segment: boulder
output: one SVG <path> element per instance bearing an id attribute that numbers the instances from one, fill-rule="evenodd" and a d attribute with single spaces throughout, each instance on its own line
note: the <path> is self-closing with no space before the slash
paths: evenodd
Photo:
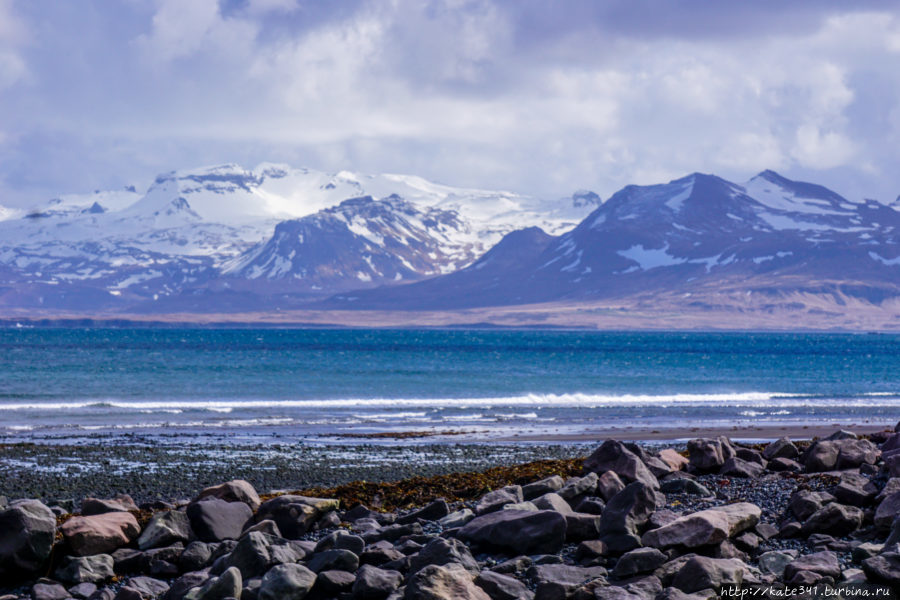
<path id="1" fill-rule="evenodd" d="M 548 493 L 556 492 L 564 486 L 565 482 L 560 475 L 556 475 L 522 486 L 523 499 L 530 500 Z"/>
<path id="2" fill-rule="evenodd" d="M 694 556 L 687 561 L 676 574 L 672 582 L 672 586 L 688 593 L 697 592 L 708 589 L 718 590 L 727 585 L 740 585 L 743 581 L 745 574 L 749 572 L 749 567 L 741 561 L 733 558 L 723 559 L 718 559 L 701 556 Z"/>
<path id="3" fill-rule="evenodd" d="M 143 576 L 128 578 L 125 587 L 133 591 L 143 600 L 149 600 L 158 598 L 167 592 L 170 588 L 169 584 L 163 581 L 154 578 Z"/>
<path id="4" fill-rule="evenodd" d="M 523 495 L 521 486 L 513 485 L 492 491 L 481 498 L 475 507 L 475 514 L 480 515 L 499 510 L 506 504 L 519 503 L 523 501 Z"/>
<path id="5" fill-rule="evenodd" d="M 769 461 L 777 458 L 781 458 L 793 460 L 799 457 L 799 451 L 788 437 L 782 437 L 766 446 L 762 453 L 763 457 Z"/>
<path id="6" fill-rule="evenodd" d="M 193 536 L 189 519 L 186 513 L 181 511 L 163 511 L 153 515 L 138 539 L 138 547 L 142 550 L 170 545 L 177 542 L 187 543 Z"/>
<path id="7" fill-rule="evenodd" d="M 71 584 L 75 584 L 87 582 L 92 583 L 99 583 L 115 575 L 113 557 L 107 554 L 99 554 L 85 557 L 66 557 L 55 573 L 55 577 L 60 581 Z"/>
<path id="8" fill-rule="evenodd" d="M 342 530 L 337 530 L 319 539 L 313 551 L 317 553 L 333 549 L 341 549 L 348 550 L 358 555 L 362 553 L 365 547 L 365 542 L 361 537 Z"/>
<path id="9" fill-rule="evenodd" d="M 588 514 L 601 515 L 606 506 L 604 501 L 600 498 L 592 496 L 588 496 L 581 499 L 575 507 L 575 512 L 588 513 Z"/>
<path id="10" fill-rule="evenodd" d="M 338 549 L 334 549 L 314 554 L 311 559 L 307 560 L 307 565 L 310 570 L 316 573 L 326 570 L 341 570 L 351 572 L 355 572 L 359 566 L 359 556 L 348 550 Z"/>
<path id="11" fill-rule="evenodd" d="M 656 493 L 654 489 L 640 482 L 634 482 L 627 486 L 609 501 L 601 517 L 599 532 L 601 538 L 613 552 L 626 552 L 640 545 L 640 531 L 649 519 L 651 514 L 656 510 Z"/>
<path id="12" fill-rule="evenodd" d="M 683 516 L 662 527 L 646 532 L 642 539 L 643 545 L 658 548 L 666 548 L 678 546 L 690 548 L 719 543 L 744 531 L 752 528 L 760 521 L 761 509 L 752 503 L 735 503 L 701 511 Z"/>
<path id="13" fill-rule="evenodd" d="M 595 493 L 599 479 L 598 475 L 592 472 L 582 477 L 575 477 L 568 479 L 563 487 L 555 493 L 567 501 L 571 502 L 579 497 Z"/>
<path id="14" fill-rule="evenodd" d="M 472 575 L 462 567 L 454 564 L 443 566 L 431 565 L 424 568 L 412 576 L 407 584 L 404 596 L 404 600 L 491 600 L 485 591 L 474 584 Z"/>
<path id="15" fill-rule="evenodd" d="M 659 459 L 669 466 L 672 471 L 681 471 L 686 470 L 689 464 L 689 460 L 673 449 L 665 448 L 658 453 Z"/>
<path id="16" fill-rule="evenodd" d="M 799 553 L 795 550 L 788 550 L 786 551 L 772 551 L 766 552 L 759 556 L 758 561 L 760 571 L 764 574 L 770 574 L 779 578 L 783 577 L 785 567 L 797 557 Z"/>
<path id="17" fill-rule="evenodd" d="M 877 508 L 874 517 L 874 525 L 880 529 L 887 529 L 891 527 L 895 519 L 900 513 L 900 492 L 896 492 L 883 499 Z"/>
<path id="18" fill-rule="evenodd" d="M 566 542 L 578 542 L 590 539 L 597 539 L 600 533 L 600 522 L 602 517 L 594 514 L 574 512 L 569 512 L 564 515 L 566 522 Z"/>
<path id="19" fill-rule="evenodd" d="M 192 530 L 201 541 L 208 542 L 214 542 L 229 539 L 238 539 L 246 526 L 250 523 L 253 515 L 249 506 L 242 502 L 230 502 L 213 497 L 209 497 L 190 504 L 186 512 Z"/>
<path id="20" fill-rule="evenodd" d="M 796 461 L 788 458 L 779 457 L 769 461 L 766 468 L 770 471 L 775 472 L 793 472 L 797 473 L 803 471 L 803 466 Z"/>
<path id="21" fill-rule="evenodd" d="M 802 556 L 787 564 L 784 571 L 784 578 L 787 583 L 798 581 L 798 574 L 802 572 L 811 572 L 821 576 L 827 576 L 832 577 L 835 581 L 839 579 L 841 574 L 840 566 L 836 553 L 829 551 L 824 551 Z"/>
<path id="22" fill-rule="evenodd" d="M 363 600 L 383 600 L 400 587 L 404 577 L 399 571 L 380 569 L 370 565 L 364 565 L 357 573 L 352 589 L 354 599 Z"/>
<path id="23" fill-rule="evenodd" d="M 550 564 L 546 565 L 537 565 L 529 568 L 526 574 L 531 581 L 537 585 L 535 599 L 568 598 L 572 596 L 575 591 L 591 581 L 606 577 L 607 571 L 603 566 L 582 567 L 559 564 Z M 607 583 L 605 579 L 600 579 L 603 584 Z"/>
<path id="24" fill-rule="evenodd" d="M 202 490 L 194 500 L 196 502 L 209 498 L 220 499 L 229 502 L 242 502 L 248 505 L 252 511 L 256 511 L 260 507 L 261 503 L 259 496 L 253 486 L 248 482 L 244 480 L 234 480 L 214 486 L 208 487 Z"/>
<path id="25" fill-rule="evenodd" d="M 215 562 L 217 572 L 224 571 L 230 568 L 236 568 L 241 574 L 243 579 L 247 579 L 264 574 L 273 561 L 269 547 L 272 539 L 265 534 L 258 532 L 251 532 L 241 538 L 231 552 L 223 556 Z"/>
<path id="26" fill-rule="evenodd" d="M 397 519 L 396 522 L 402 524 L 415 522 L 420 520 L 425 521 L 437 521 L 450 513 L 448 503 L 443 499 L 438 499 L 419 509 L 411 512 Z"/>
<path id="27" fill-rule="evenodd" d="M 723 436 L 715 439 L 705 438 L 693 439 L 688 442 L 689 462 L 689 470 L 699 473 L 704 473 L 717 471 L 721 468 L 725 461 L 735 455 L 735 451 L 729 440 Z"/>
<path id="28" fill-rule="evenodd" d="M 756 478 L 763 474 L 764 468 L 762 465 L 755 462 L 751 462 L 735 456 L 726 460 L 720 469 L 719 473 L 724 476 L 743 478 Z"/>
<path id="29" fill-rule="evenodd" d="M 814 513 L 820 509 L 826 504 L 834 501 L 835 497 L 826 492 L 816 492 L 808 490 L 798 490 L 792 494 L 789 503 L 790 510 L 799 520 L 806 520 Z"/>
<path id="30" fill-rule="evenodd" d="M 867 559 L 862 562 L 863 569 L 866 575 L 870 580 L 888 585 L 895 589 L 900 588 L 900 553 L 894 552 L 888 552 L 877 556 Z"/>
<path id="31" fill-rule="evenodd" d="M 820 440 L 811 445 L 804 457 L 804 464 L 808 472 L 818 472 L 856 468 L 863 464 L 874 464 L 880 456 L 880 452 L 876 446 L 867 440 L 847 438 L 846 439 Z"/>
<path id="32" fill-rule="evenodd" d="M 443 565 L 454 563 L 460 565 L 474 573 L 479 572 L 479 566 L 466 545 L 458 539 L 435 538 L 427 543 L 410 561 L 410 572 L 416 572 L 430 564 Z"/>
<path id="33" fill-rule="evenodd" d="M 120 494 L 111 499 L 100 499 L 88 497 L 83 500 L 81 506 L 81 516 L 89 516 L 113 512 L 126 512 L 139 510 L 132 497 L 126 494 Z"/>
<path id="34" fill-rule="evenodd" d="M 459 530 L 458 537 L 463 540 L 480 546 L 518 553 L 552 553 L 558 551 L 565 541 L 566 529 L 566 517 L 555 511 L 544 510 L 538 511 L 518 511 L 511 510 L 490 513 L 475 518 Z"/>
<path id="35" fill-rule="evenodd" d="M 475 518 L 475 515 L 468 507 L 449 514 L 445 517 L 437 520 L 444 530 L 462 527 L 470 521 Z"/>
<path id="36" fill-rule="evenodd" d="M 356 574 L 351 573 L 344 571 L 323 571 L 317 574 L 315 583 L 308 597 L 331 598 L 340 598 L 344 594 L 351 594 L 353 586 L 356 580 Z"/>
<path id="37" fill-rule="evenodd" d="M 874 465 L 881 455 L 881 451 L 871 441 L 864 439 L 845 439 L 839 441 L 840 451 L 837 463 L 837 469 L 843 470 L 856 468 L 866 464 L 870 465 Z"/>
<path id="38" fill-rule="evenodd" d="M 26 500 L 13 503 L 0 513 L 0 581 L 13 582 L 40 571 L 50 556 L 56 531 L 56 517 L 50 509 L 37 500 Z"/>
<path id="39" fill-rule="evenodd" d="M 548 493 L 532 500 L 532 504 L 539 510 L 553 510 L 565 514 L 573 512 L 571 507 L 562 497 L 555 493 Z"/>
<path id="40" fill-rule="evenodd" d="M 97 554 L 108 553 L 120 547 L 128 544 L 140 534 L 140 528 L 134 516 L 128 512 L 110 512 L 86 517 L 72 517 L 61 526 L 60 530 L 67 542 L 73 554 L 77 556 L 87 556 Z"/>
<path id="41" fill-rule="evenodd" d="M 257 522 L 267 519 L 274 520 L 285 537 L 289 539 L 297 539 L 310 530 L 315 523 L 326 514 L 337 509 L 340 501 L 333 499 L 312 498 L 294 495 L 283 495 L 271 499 L 261 504 L 256 516 Z"/>
<path id="42" fill-rule="evenodd" d="M 183 572 L 197 571 L 208 565 L 212 557 L 212 545 L 198 541 L 194 541 L 189 544 L 181 554 L 178 560 L 178 564 Z"/>
<path id="43" fill-rule="evenodd" d="M 816 533 L 837 536 L 844 536 L 855 531 L 861 526 L 863 519 L 863 511 L 856 507 L 843 505 L 838 503 L 830 503 L 821 508 L 814 513 L 802 524 L 801 536 L 808 536 Z"/>
<path id="44" fill-rule="evenodd" d="M 243 581 L 240 572 L 237 568 L 232 567 L 228 569 L 218 577 L 213 577 L 209 579 L 201 586 L 193 588 L 185 595 L 183 600 L 222 600 L 228 598 L 240 598 L 242 594 Z"/>
<path id="45" fill-rule="evenodd" d="M 631 577 L 639 574 L 651 572 L 663 564 L 667 561 L 667 556 L 655 548 L 638 548 L 622 555 L 616 564 L 613 573 L 617 579 L 623 579 Z"/>
<path id="46" fill-rule="evenodd" d="M 660 483 L 660 490 L 667 494 L 674 493 L 678 493 L 708 497 L 713 495 L 709 489 L 701 484 L 693 480 L 685 478 L 677 478 L 675 479 L 668 479 Z"/>
<path id="47" fill-rule="evenodd" d="M 644 462 L 621 442 L 613 440 L 607 440 L 584 461 L 584 469 L 586 473 L 595 473 L 599 475 L 608 471 L 614 471 L 626 484 L 638 481 L 653 489 L 658 489 L 658 482 L 656 478 Z"/>
<path id="48" fill-rule="evenodd" d="M 283 564 L 274 567 L 266 573 L 261 582 L 258 595 L 259 600 L 303 600 L 316 582 L 316 576 L 310 569 L 298 564 Z"/>
<path id="49" fill-rule="evenodd" d="M 97 590 L 97 585 L 89 582 L 78 584 L 69 588 L 68 592 L 71 597 L 80 600 L 86 600 L 92 596 Z"/>
<path id="50" fill-rule="evenodd" d="M 48 580 L 41 580 L 32 587 L 31 596 L 33 600 L 64 600 L 70 597 L 69 594 L 63 586 L 55 582 Z M 18 598 L 18 596 L 13 596 L 13 598 Z"/>
<path id="51" fill-rule="evenodd" d="M 527 588 L 523 583 L 513 577 L 485 570 L 478 575 L 475 580 L 475 584 L 486 592 L 492 600 L 532 600 L 535 594 Z"/>
<path id="52" fill-rule="evenodd" d="M 625 484 L 614 471 L 608 471 L 599 476 L 596 492 L 597 495 L 607 502 L 618 493 L 624 489 Z"/>

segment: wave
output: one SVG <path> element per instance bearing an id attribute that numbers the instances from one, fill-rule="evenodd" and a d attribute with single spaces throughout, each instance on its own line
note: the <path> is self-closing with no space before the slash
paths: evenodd
<path id="1" fill-rule="evenodd" d="M 895 408 L 900 406 L 900 392 L 881 392 L 856 394 L 848 397 L 804 394 L 760 392 L 733 393 L 636 395 L 632 394 L 529 394 L 501 397 L 438 398 L 413 398 L 279 399 L 238 399 L 216 400 L 203 399 L 143 400 L 120 399 L 57 401 L 0 402 L 0 411 L 61 411 L 105 409 L 144 411 L 206 411 L 224 413 L 245 409 L 351 409 L 355 410 L 413 408 L 470 408 L 485 410 L 503 407 L 519 407 L 534 408 L 547 407 L 570 408 L 641 407 L 665 408 L 675 406 L 728 406 L 752 408 L 786 408 L 846 406 Z M 401 412 L 390 416 L 401 416 Z"/>

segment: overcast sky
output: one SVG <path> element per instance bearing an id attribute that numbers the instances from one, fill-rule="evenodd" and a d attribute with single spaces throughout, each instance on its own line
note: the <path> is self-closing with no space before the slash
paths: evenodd
<path id="1" fill-rule="evenodd" d="M 548 2 L 544 0 L 387 0 L 375 2 L 338 0 L 0 0 L 0 204 L 19 206 L 65 193 L 149 183 L 158 172 L 226 162 L 252 167 L 266 160 L 332 171 L 415 173 L 446 184 L 507 189 L 551 198 L 590 188 L 605 197 L 627 183 L 656 183 L 701 170 L 741 182 L 764 168 L 825 184 L 854 199 L 872 197 L 888 202 L 900 194 L 900 8 L 889 2 L 598 0 Z"/>

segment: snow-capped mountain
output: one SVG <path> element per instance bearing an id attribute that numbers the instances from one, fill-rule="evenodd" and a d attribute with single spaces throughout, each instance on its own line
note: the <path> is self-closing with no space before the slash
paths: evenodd
<path id="1" fill-rule="evenodd" d="M 900 210 L 874 201 L 852 202 L 821 186 L 792 181 L 766 170 L 742 185 L 698 173 L 665 184 L 624 187 L 584 219 L 577 227 L 550 242 L 537 237 L 532 252 L 518 251 L 523 258 L 514 265 L 474 264 L 458 273 L 395 289 L 374 290 L 335 297 L 330 304 L 349 307 L 450 308 L 560 301 L 579 301 L 676 291 L 690 295 L 693 290 L 743 286 L 749 293 L 797 291 L 820 293 L 832 288 L 874 302 L 900 294 Z"/>
<path id="2" fill-rule="evenodd" d="M 158 177 L 143 195 L 133 189 L 64 196 L 26 211 L 0 211 L 0 305 L 105 309 L 145 300 L 154 301 L 199 290 L 251 288 L 256 293 L 279 291 L 326 294 L 356 286 L 405 281 L 455 270 L 474 261 L 509 231 L 534 224 L 559 233 L 572 227 L 600 201 L 588 192 L 565 200 L 546 202 L 512 193 L 448 187 L 413 176 L 329 173 L 265 163 L 252 170 L 230 165 L 167 173 Z"/>

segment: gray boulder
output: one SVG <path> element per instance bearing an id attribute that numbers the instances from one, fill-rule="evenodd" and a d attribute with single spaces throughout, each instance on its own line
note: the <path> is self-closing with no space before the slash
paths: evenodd
<path id="1" fill-rule="evenodd" d="M 826 492 L 816 492 L 808 490 L 798 490 L 792 494 L 789 503 L 790 510 L 799 520 L 806 520 L 814 513 L 820 509 L 826 504 L 834 501 L 835 497 Z"/>
<path id="2" fill-rule="evenodd" d="M 619 476 L 614 471 L 607 471 L 599 476 L 596 492 L 597 495 L 607 502 L 614 496 L 624 489 L 625 485 Z"/>
<path id="3" fill-rule="evenodd" d="M 442 499 L 438 499 L 419 509 L 411 512 L 395 520 L 398 524 L 402 524 L 415 522 L 419 520 L 428 521 L 436 521 L 448 515 L 450 511 L 446 500 Z"/>
<path id="4" fill-rule="evenodd" d="M 891 527 L 896 517 L 900 515 L 900 492 L 896 492 L 883 499 L 877 508 L 875 513 L 874 520 L 875 526 L 881 529 L 887 529 Z"/>
<path id="5" fill-rule="evenodd" d="M 766 552 L 759 556 L 758 561 L 760 571 L 764 574 L 768 574 L 773 575 L 779 578 L 783 577 L 785 566 L 798 557 L 798 551 L 794 550 L 788 550 L 786 551 L 772 551 Z"/>
<path id="6" fill-rule="evenodd" d="M 211 497 L 190 504 L 186 512 L 191 528 L 200 540 L 206 542 L 214 542 L 229 539 L 238 539 L 245 528 L 254 516 L 249 506 L 242 502 L 231 502 Z"/>
<path id="7" fill-rule="evenodd" d="M 88 582 L 93 583 L 99 583 L 115 575 L 114 570 L 114 562 L 112 556 L 105 554 L 83 557 L 66 557 L 55 573 L 55 577 L 62 582 L 73 584 Z"/>
<path id="8" fill-rule="evenodd" d="M 655 548 L 639 548 L 621 555 L 612 573 L 619 579 L 625 579 L 639 574 L 651 572 L 663 564 L 667 561 L 667 556 L 659 550 Z"/>
<path id="9" fill-rule="evenodd" d="M 556 492 L 559 496 L 569 502 L 571 502 L 577 498 L 583 496 L 593 494 L 596 490 L 599 479 L 598 475 L 592 472 L 582 477 L 575 477 L 568 479 L 563 487 Z"/>
<path id="10" fill-rule="evenodd" d="M 672 586 L 689 593 L 710 589 L 717 590 L 727 585 L 740 585 L 743 581 L 745 574 L 749 572 L 749 567 L 741 561 L 733 558 L 723 559 L 718 559 L 701 556 L 694 556 L 684 564 L 673 579 Z"/>
<path id="11" fill-rule="evenodd" d="M 691 471 L 699 473 L 718 471 L 726 460 L 736 455 L 730 440 L 724 437 L 720 437 L 715 439 L 705 438 L 693 439 L 688 442 L 689 462 L 689 467 Z"/>
<path id="12" fill-rule="evenodd" d="M 658 489 L 658 480 L 642 460 L 622 443 L 614 440 L 607 440 L 584 461 L 584 468 L 587 473 L 595 473 L 599 475 L 608 471 L 614 471 L 626 484 L 638 481 L 653 489 Z"/>
<path id="13" fill-rule="evenodd" d="M 262 503 L 256 515 L 257 522 L 267 519 L 274 520 L 285 537 L 289 539 L 297 539 L 310 530 L 317 521 L 328 513 L 337 510 L 340 501 L 333 499 L 312 498 L 294 495 L 282 495 Z"/>
<path id="14" fill-rule="evenodd" d="M 455 563 L 474 573 L 479 572 L 479 566 L 466 545 L 458 539 L 435 538 L 427 543 L 410 561 L 410 572 L 416 572 L 431 564 L 440 565 Z"/>
<path id="15" fill-rule="evenodd" d="M 788 437 L 783 437 L 767 445 L 764 449 L 762 454 L 765 459 L 770 461 L 777 458 L 783 458 L 793 460 L 799 457 L 799 451 Z"/>
<path id="16" fill-rule="evenodd" d="M 890 586 L 895 590 L 900 588 L 900 553 L 894 552 L 889 552 L 864 560 L 862 564 L 864 572 L 869 579 L 876 582 L 886 584 Z"/>
<path id="17" fill-rule="evenodd" d="M 563 515 L 555 511 L 521 511 L 509 510 L 491 513 L 477 517 L 460 529 L 458 536 L 461 540 L 485 547 L 521 553 L 552 553 L 558 551 L 564 543 L 566 534 L 566 521 Z"/>
<path id="18" fill-rule="evenodd" d="M 243 581 L 240 571 L 233 567 L 228 569 L 218 577 L 213 577 L 208 580 L 201 586 L 193 588 L 185 594 L 184 600 L 222 600 L 228 598 L 240 598 L 242 593 Z"/>
<path id="19" fill-rule="evenodd" d="M 856 507 L 843 505 L 838 503 L 829 503 L 814 513 L 802 524 L 801 535 L 807 537 L 813 534 L 826 534 L 834 536 L 844 536 L 857 530 L 862 524 L 864 515 L 862 510 Z"/>
<path id="20" fill-rule="evenodd" d="M 14 582 L 27 577 L 41 569 L 49 558 L 53 544 L 56 530 L 56 518 L 52 511 L 37 500 L 26 500 L 13 503 L 0 513 L 0 581 Z"/>
<path id="21" fill-rule="evenodd" d="M 359 566 L 359 556 L 348 550 L 338 549 L 334 549 L 314 554 L 307 562 L 307 567 L 312 571 L 316 573 L 327 570 L 339 570 L 351 572 L 355 572 Z"/>
<path id="22" fill-rule="evenodd" d="M 833 494 L 838 501 L 844 504 L 860 507 L 864 507 L 869 505 L 873 502 L 879 491 L 877 486 L 868 478 L 857 473 L 849 472 L 842 474 L 839 483 L 833 490 Z"/>
<path id="23" fill-rule="evenodd" d="M 404 577 L 399 571 L 380 569 L 370 565 L 364 565 L 357 573 L 352 589 L 354 599 L 363 600 L 383 600 L 400 587 Z"/>
<path id="24" fill-rule="evenodd" d="M 521 486 L 515 485 L 495 490 L 483 496 L 475 506 L 475 513 L 479 515 L 500 510 L 505 504 L 519 503 L 523 501 L 523 494 Z"/>
<path id="25" fill-rule="evenodd" d="M 254 487 L 248 482 L 244 480 L 234 480 L 217 485 L 205 488 L 198 495 L 194 502 L 209 498 L 215 498 L 230 502 L 242 502 L 248 505 L 252 511 L 256 511 L 260 507 L 261 501 Z"/>
<path id="26" fill-rule="evenodd" d="M 419 571 L 411 577 L 403 596 L 405 600 L 491 600 L 485 591 L 474 584 L 472 575 L 462 567 L 454 564 L 443 566 L 431 565 Z"/>
<path id="27" fill-rule="evenodd" d="M 763 474 L 764 468 L 762 465 L 755 462 L 751 462 L 735 456 L 726 460 L 719 471 L 720 475 L 743 478 L 756 478 Z"/>
<path id="28" fill-rule="evenodd" d="M 453 512 L 438 520 L 443 529 L 449 529 L 461 527 L 463 526 L 475 518 L 475 514 L 468 508 L 466 508 Z"/>
<path id="29" fill-rule="evenodd" d="M 701 484 L 693 480 L 685 478 L 670 479 L 660 482 L 660 490 L 666 494 L 675 493 L 680 493 L 708 497 L 713 495 L 709 489 Z"/>
<path id="30" fill-rule="evenodd" d="M 716 544 L 756 526 L 761 515 L 761 509 L 752 503 L 736 503 L 701 511 L 683 516 L 662 527 L 646 532 L 641 540 L 644 545 L 659 548 L 666 548 L 678 546 L 690 548 Z"/>
<path id="31" fill-rule="evenodd" d="M 186 513 L 179 511 L 164 511 L 155 514 L 150 520 L 144 530 L 138 538 L 138 547 L 142 550 L 170 545 L 179 542 L 187 543 L 193 536 L 189 519 Z"/>
<path id="32" fill-rule="evenodd" d="M 556 492 L 564 486 L 565 482 L 563 478 L 559 475 L 556 475 L 522 486 L 523 499 L 530 500 L 548 493 Z"/>
<path id="33" fill-rule="evenodd" d="M 600 537 L 613 552 L 624 552 L 640 546 L 640 532 L 649 519 L 651 514 L 656 510 L 656 493 L 654 489 L 640 482 L 634 482 L 627 486 L 609 501 L 601 517 L 599 530 Z"/>
<path id="34" fill-rule="evenodd" d="M 784 571 L 784 578 L 787 583 L 798 581 L 798 574 L 802 572 L 811 572 L 821 576 L 826 576 L 831 577 L 835 580 L 840 579 L 841 569 L 837 556 L 834 552 L 828 551 L 824 551 L 802 556 L 787 564 Z"/>
<path id="35" fill-rule="evenodd" d="M 70 597 L 69 594 L 63 586 L 55 582 L 48 580 L 43 580 L 38 582 L 32 587 L 31 596 L 33 600 L 64 600 Z M 13 596 L 13 598 L 18 598 L 18 596 Z"/>
<path id="36" fill-rule="evenodd" d="M 512 577 L 491 571 L 485 570 L 478 575 L 475 580 L 475 584 L 486 592 L 492 600 L 532 600 L 535 594 L 530 590 L 520 581 Z"/>
<path id="37" fill-rule="evenodd" d="M 553 510 L 565 514 L 573 512 L 571 507 L 562 497 L 555 493 L 548 493 L 536 498 L 532 499 L 532 504 L 540 510 Z"/>
<path id="38" fill-rule="evenodd" d="M 301 600 L 309 593 L 316 581 L 316 576 L 310 569 L 298 564 L 283 564 L 274 567 L 266 573 L 261 582 L 258 595 L 259 600 Z"/>
<path id="39" fill-rule="evenodd" d="M 365 541 L 360 537 L 342 530 L 338 530 L 323 537 L 319 540 L 314 549 L 316 553 L 334 549 L 341 549 L 348 550 L 358 555 L 362 553 L 365 547 Z"/>

